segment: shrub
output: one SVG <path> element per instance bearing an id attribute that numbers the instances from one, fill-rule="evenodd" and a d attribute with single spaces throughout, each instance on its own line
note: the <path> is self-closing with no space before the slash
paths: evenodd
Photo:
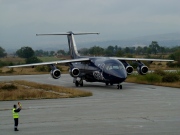
<path id="1" fill-rule="evenodd" d="M 161 64 L 163 63 L 158 63 L 159 66 L 163 65 Z"/>
<path id="2" fill-rule="evenodd" d="M 180 67 L 180 62 L 168 62 L 167 65 L 169 67 L 175 68 L 176 67 Z"/>
<path id="3" fill-rule="evenodd" d="M 50 67 L 46 66 L 38 66 L 34 68 L 36 69 L 35 70 L 39 72 L 50 72 L 51 68 L 50 70 Z"/>
<path id="4" fill-rule="evenodd" d="M 14 65 L 11 61 L 10 63 L 9 61 L 8 66 L 13 66 Z"/>
<path id="5" fill-rule="evenodd" d="M 164 75 L 162 79 L 162 82 L 175 82 L 179 81 L 180 78 L 179 78 L 178 74 L 174 73 L 169 73 L 165 75 Z"/>
<path id="6" fill-rule="evenodd" d="M 15 72 L 13 68 L 9 68 L 11 69 L 8 71 L 5 72 L 7 73 L 11 73 Z"/>
<path id="7" fill-rule="evenodd" d="M 34 56 L 26 59 L 26 64 L 37 63 L 43 62 L 41 60 Z"/>
<path id="8" fill-rule="evenodd" d="M 166 75 L 166 72 L 165 71 L 160 69 L 156 69 L 155 71 L 154 69 L 154 74 L 156 74 L 162 76 Z"/>
<path id="9" fill-rule="evenodd" d="M 152 74 L 149 74 L 145 75 L 145 80 L 152 83 L 153 82 L 161 82 L 161 76 L 160 76 L 156 74 L 150 73 Z"/>
<path id="10" fill-rule="evenodd" d="M 14 85 L 12 84 L 5 84 L 5 85 L 1 87 L 1 89 L 6 90 L 13 90 L 18 88 Z"/>
<path id="11" fill-rule="evenodd" d="M 48 66 L 39 66 L 35 67 L 35 70 L 39 72 L 50 72 L 51 70 L 52 69 Z M 63 71 L 63 68 L 59 66 L 57 66 L 55 67 L 61 71 Z"/>
<path id="12" fill-rule="evenodd" d="M 62 73 L 63 69 L 61 66 L 57 66 L 57 67 Z"/>
<path id="13" fill-rule="evenodd" d="M 0 67 L 3 67 L 8 65 L 7 62 L 1 61 L 0 59 Z"/>
<path id="14" fill-rule="evenodd" d="M 180 77 L 180 70 L 177 70 L 176 72 L 179 77 Z"/>
<path id="15" fill-rule="evenodd" d="M 137 80 L 142 81 L 146 81 L 151 83 L 160 82 L 161 82 L 162 77 L 159 75 L 151 73 L 148 74 L 143 76 L 142 75 L 137 77 Z"/>

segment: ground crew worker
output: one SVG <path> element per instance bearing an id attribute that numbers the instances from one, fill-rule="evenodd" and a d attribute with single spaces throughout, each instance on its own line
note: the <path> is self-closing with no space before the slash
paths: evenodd
<path id="1" fill-rule="evenodd" d="M 12 107 L 14 107 L 12 111 L 13 116 L 14 120 L 14 131 L 19 131 L 18 128 L 18 122 L 19 114 L 17 114 L 21 111 L 22 107 L 20 103 L 19 101 L 18 104 L 19 108 L 18 109 L 16 104 Z"/>

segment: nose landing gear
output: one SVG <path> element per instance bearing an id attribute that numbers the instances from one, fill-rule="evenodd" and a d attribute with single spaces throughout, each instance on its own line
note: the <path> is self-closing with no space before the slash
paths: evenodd
<path id="1" fill-rule="evenodd" d="M 122 85 L 120 84 L 118 84 L 117 87 L 117 89 L 122 89 Z"/>

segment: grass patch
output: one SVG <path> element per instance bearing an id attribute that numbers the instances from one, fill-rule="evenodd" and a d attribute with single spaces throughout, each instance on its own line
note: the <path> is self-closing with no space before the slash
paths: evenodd
<path id="1" fill-rule="evenodd" d="M 47 57 L 49 56 L 45 57 L 37 57 L 44 62 L 55 61 L 57 61 L 61 59 L 56 57 L 51 56 L 53 57 Z"/>
<path id="2" fill-rule="evenodd" d="M 17 80 L 19 81 L 1 82 L 0 83 L 0 101 L 14 100 L 18 100 L 37 99 L 42 99 L 67 98 L 84 97 L 88 96 L 92 96 L 92 93 L 90 92 L 80 90 L 71 88 L 67 88 L 60 86 L 50 85 L 46 84 L 42 84 L 31 82 L 25 81 L 21 81 Z M 9 92 L 9 88 L 11 89 Z"/>
<path id="3" fill-rule="evenodd" d="M 126 82 L 140 83 L 143 84 L 151 84 L 160 86 L 164 86 L 173 87 L 180 88 L 180 71 L 174 72 L 166 72 L 158 70 L 153 73 L 149 73 L 145 75 L 133 74 L 128 76 L 128 79 L 127 77 Z"/>
<path id="4" fill-rule="evenodd" d="M 161 82 L 162 78 L 161 76 L 156 74 L 150 73 L 146 75 L 140 75 L 142 76 L 138 75 L 137 77 L 137 81 L 142 82 L 144 81 L 147 82 L 151 84 L 158 82 L 158 83 Z"/>
<path id="5" fill-rule="evenodd" d="M 6 67 L 0 68 L 0 75 L 27 75 L 42 74 L 49 74 L 50 70 L 51 70 L 49 66 L 37 66 L 34 68 L 30 67 L 18 68 L 8 68 Z M 70 73 L 68 72 L 69 66 L 62 65 L 58 65 L 57 68 L 61 70 L 61 73 Z"/>

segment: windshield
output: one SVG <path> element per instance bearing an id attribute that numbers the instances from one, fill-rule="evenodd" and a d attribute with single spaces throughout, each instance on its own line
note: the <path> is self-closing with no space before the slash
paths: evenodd
<path id="1" fill-rule="evenodd" d="M 108 70 L 119 69 L 123 69 L 123 65 L 119 65 L 112 63 L 108 64 L 106 64 L 105 69 Z"/>
<path id="2" fill-rule="evenodd" d="M 124 69 L 124 68 L 123 64 L 118 61 L 119 62 L 106 62 L 104 69 L 108 71 L 109 70 L 119 70 Z"/>

